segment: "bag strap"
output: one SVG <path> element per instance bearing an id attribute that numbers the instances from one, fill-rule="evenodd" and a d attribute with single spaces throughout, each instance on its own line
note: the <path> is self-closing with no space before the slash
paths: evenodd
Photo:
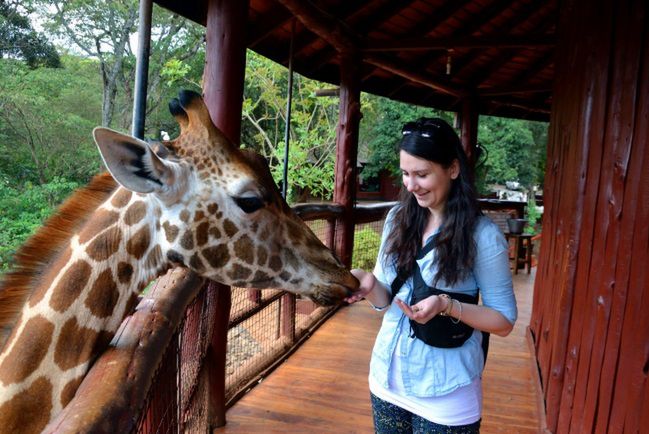
<path id="1" fill-rule="evenodd" d="M 412 270 L 402 272 L 398 273 L 391 285 L 391 297 L 393 298 L 398 292 L 408 278 L 414 273 L 414 269 L 419 267 L 415 262 Z M 436 243 L 438 236 L 436 233 L 422 248 L 420 248 L 416 256 L 416 259 L 419 260 L 426 256 L 432 249 L 436 247 Z"/>

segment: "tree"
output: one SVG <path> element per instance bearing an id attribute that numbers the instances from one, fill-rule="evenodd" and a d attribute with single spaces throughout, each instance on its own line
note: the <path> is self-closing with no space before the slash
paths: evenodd
<path id="1" fill-rule="evenodd" d="M 120 112 L 122 129 L 130 125 L 130 106 L 135 60 L 131 40 L 135 32 L 138 15 L 138 2 L 134 0 L 114 0 L 107 2 L 92 0 L 31 0 L 34 4 L 38 4 L 45 13 L 49 31 L 71 44 L 84 55 L 98 60 L 103 85 L 102 96 L 102 126 L 112 126 L 117 104 L 120 109 L 128 107 Z M 156 88 L 160 85 L 161 71 L 167 61 L 173 57 L 186 58 L 193 56 L 202 45 L 203 37 L 199 26 L 191 23 L 187 20 L 156 7 L 153 16 L 151 49 L 153 61 L 150 66 L 151 83 L 150 88 L 149 111 L 154 110 L 162 97 Z M 128 103 L 115 103 L 120 89 L 124 91 L 124 98 Z"/>
<path id="2" fill-rule="evenodd" d="M 43 68 L 31 69 L 22 62 L 10 59 L 0 60 L 0 75 L 3 79 L 0 89 L 0 171 L 12 180 L 12 186 L 27 182 L 43 184 L 56 177 L 85 181 L 99 169 L 99 159 L 90 133 L 101 119 L 100 86 L 96 76 L 96 61 L 71 56 L 63 56 L 60 69 Z"/>
<path id="3" fill-rule="evenodd" d="M 422 117 L 440 117 L 453 125 L 453 114 L 419 106 L 410 105 L 374 95 L 363 94 L 362 106 L 363 118 L 361 125 L 359 142 L 359 158 L 367 163 L 363 169 L 362 176 L 376 177 L 381 170 L 387 170 L 395 176 L 400 176 L 399 159 L 397 148 L 401 135 L 401 129 L 405 123 L 416 120 Z"/>
<path id="4" fill-rule="evenodd" d="M 54 46 L 47 40 L 45 36 L 35 31 L 32 26 L 28 18 L 23 15 L 29 12 L 23 9 L 21 12 L 19 3 L 2 0 L 0 3 L 0 58 L 15 58 L 24 60 L 30 68 L 35 68 L 40 66 L 53 67 L 60 67 L 60 58 Z"/>
<path id="5" fill-rule="evenodd" d="M 333 191 L 335 150 L 335 133 L 337 122 L 338 100 L 334 98 L 319 98 L 315 96 L 315 90 L 320 87 L 319 83 L 295 74 L 289 149 L 289 180 L 288 185 L 289 201 L 305 200 L 307 193 L 318 198 L 330 199 Z M 242 118 L 242 142 L 245 146 L 253 149 L 268 159 L 273 177 L 278 183 L 282 180 L 284 151 L 285 150 L 284 129 L 286 122 L 286 107 L 288 72 L 285 68 L 249 50 L 247 63 Z"/>

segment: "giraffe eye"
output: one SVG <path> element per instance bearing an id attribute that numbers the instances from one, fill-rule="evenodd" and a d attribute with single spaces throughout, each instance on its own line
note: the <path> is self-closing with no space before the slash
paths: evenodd
<path id="1" fill-rule="evenodd" d="M 265 204 L 263 200 L 257 197 L 233 197 L 235 203 L 246 213 L 252 213 L 262 208 Z"/>

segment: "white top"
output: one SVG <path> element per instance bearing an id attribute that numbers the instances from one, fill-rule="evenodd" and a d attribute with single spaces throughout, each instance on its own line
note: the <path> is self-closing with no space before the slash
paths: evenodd
<path id="1" fill-rule="evenodd" d="M 399 351 L 394 351 L 392 358 L 392 369 L 390 370 L 389 387 L 385 388 L 370 375 L 369 380 L 370 391 L 379 398 L 402 408 L 425 419 L 441 425 L 457 426 L 471 424 L 480 420 L 482 412 L 482 396 L 481 377 L 477 377 L 468 385 L 460 387 L 445 395 L 432 397 L 419 397 L 406 395 L 402 378 L 399 374 L 401 365 Z"/>

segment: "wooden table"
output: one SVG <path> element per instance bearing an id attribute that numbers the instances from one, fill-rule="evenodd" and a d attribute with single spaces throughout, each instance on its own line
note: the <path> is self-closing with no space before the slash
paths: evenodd
<path id="1" fill-rule="evenodd" d="M 510 260 L 512 261 L 514 274 L 518 274 L 519 265 L 523 265 L 527 266 L 527 273 L 530 275 L 532 263 L 532 234 L 515 234 L 507 232 L 505 236 L 508 242 L 513 239 L 514 241 L 514 246 L 513 255 L 510 254 Z"/>

